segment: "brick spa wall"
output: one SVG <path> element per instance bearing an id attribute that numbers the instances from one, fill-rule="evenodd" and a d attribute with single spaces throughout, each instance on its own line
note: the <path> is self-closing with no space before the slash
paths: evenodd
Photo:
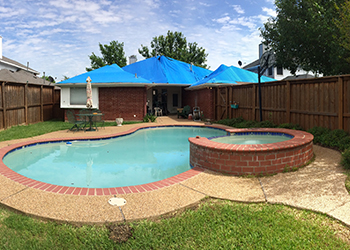
<path id="1" fill-rule="evenodd" d="M 209 89 L 191 90 L 193 91 L 183 89 L 182 93 L 183 99 L 182 97 L 183 106 L 190 105 L 192 110 L 194 106 L 195 108 L 195 101 L 197 98 L 197 105 L 204 114 L 205 118 L 210 119 L 215 119 L 214 106 L 214 95 L 215 93 L 213 89 Z"/>
<path id="2" fill-rule="evenodd" d="M 142 120 L 146 113 L 146 87 L 99 87 L 99 108 L 101 112 L 105 114 L 105 120 L 114 120 L 120 116 L 127 121 L 137 121 Z"/>
<path id="3" fill-rule="evenodd" d="M 313 135 L 302 131 L 283 129 L 267 129 L 228 129 L 227 131 L 231 133 L 244 132 L 275 132 L 289 134 L 295 136 L 292 139 L 282 142 L 267 144 L 244 145 L 232 144 L 228 144 L 215 142 L 203 137 L 189 138 L 190 146 L 190 163 L 192 167 L 199 167 L 223 173 L 235 175 L 241 175 L 274 174 L 301 167 L 313 158 Z"/>

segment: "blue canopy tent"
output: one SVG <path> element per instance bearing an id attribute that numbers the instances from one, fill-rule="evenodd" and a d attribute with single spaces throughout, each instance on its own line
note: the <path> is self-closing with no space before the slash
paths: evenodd
<path id="1" fill-rule="evenodd" d="M 56 85 L 61 86 L 72 84 L 80 84 L 78 83 L 86 84 L 86 80 L 88 76 L 91 78 L 91 82 L 94 86 L 94 84 L 104 84 L 122 86 L 126 84 L 141 85 L 143 86 L 152 84 L 152 82 L 136 75 L 125 71 L 116 64 L 111 64 L 113 65 L 108 65 L 89 72 L 87 72 L 57 83 Z"/>
<path id="2" fill-rule="evenodd" d="M 206 77 L 202 79 L 191 85 L 188 89 L 197 89 L 202 88 L 207 86 L 211 86 L 219 84 L 227 84 L 250 83 L 254 83 L 258 82 L 258 74 L 250 71 L 233 66 L 228 67 L 222 63 L 216 70 Z M 261 82 L 266 82 L 275 81 L 275 79 L 264 76 L 261 76 Z"/>
<path id="3" fill-rule="evenodd" d="M 159 84 L 172 84 L 177 85 L 188 86 L 198 81 L 204 77 L 212 73 L 212 71 L 204 68 L 199 67 L 183 62 L 164 56 L 157 56 L 140 61 L 123 67 L 123 70 L 133 74 L 137 74 L 139 76 L 149 80 L 154 83 Z"/>

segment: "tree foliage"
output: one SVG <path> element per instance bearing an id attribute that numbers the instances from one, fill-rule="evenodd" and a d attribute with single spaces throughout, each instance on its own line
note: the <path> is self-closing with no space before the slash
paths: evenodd
<path id="1" fill-rule="evenodd" d="M 341 46 L 348 51 L 350 51 L 350 1 L 346 1 L 340 6 L 336 6 L 337 9 L 339 14 L 339 19 L 335 19 L 335 23 L 338 28 L 340 32 L 340 37 L 339 35 L 338 40 Z M 350 62 L 350 56 L 348 55 L 346 59 L 349 64 Z"/>
<path id="2" fill-rule="evenodd" d="M 51 76 L 43 76 L 40 78 L 44 79 L 45 77 L 45 80 L 51 82 L 51 83 L 55 83 L 55 81 L 53 77 Z"/>
<path id="3" fill-rule="evenodd" d="M 151 44 L 151 52 L 147 46 L 141 45 L 141 49 L 138 49 L 138 51 L 143 57 L 148 58 L 161 55 L 165 56 L 188 63 L 192 63 L 194 65 L 202 67 L 207 68 L 206 62 L 208 54 L 205 53 L 205 48 L 199 47 L 196 42 L 192 43 L 188 43 L 182 32 L 174 32 L 168 31 L 166 36 L 161 35 L 152 39 Z"/>
<path id="4" fill-rule="evenodd" d="M 100 51 L 102 55 L 102 57 L 96 56 L 93 51 L 92 53 L 89 57 L 91 61 L 91 68 L 86 68 L 87 72 L 107 65 L 117 64 L 120 68 L 126 66 L 127 60 L 125 56 L 124 48 L 124 44 L 123 42 L 119 43 L 118 41 L 111 41 L 109 45 L 105 44 L 106 45 L 99 44 Z"/>
<path id="5" fill-rule="evenodd" d="M 316 73 L 322 73 L 325 75 L 335 75 L 339 74 L 350 73 L 350 68 L 345 59 L 348 53 L 339 43 L 339 39 L 340 31 L 335 22 L 339 17 L 339 13 L 337 10 L 336 5 L 344 2 L 344 0 L 275 0 L 277 16 L 268 20 L 260 30 L 265 44 L 276 53 L 276 65 L 289 69 L 293 74 L 299 68 Z"/>

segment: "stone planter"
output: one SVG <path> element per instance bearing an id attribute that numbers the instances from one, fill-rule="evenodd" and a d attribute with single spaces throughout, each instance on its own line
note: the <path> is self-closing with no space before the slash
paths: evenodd
<path id="1" fill-rule="evenodd" d="M 116 118 L 117 127 L 118 126 L 122 126 L 123 120 L 123 118 Z"/>

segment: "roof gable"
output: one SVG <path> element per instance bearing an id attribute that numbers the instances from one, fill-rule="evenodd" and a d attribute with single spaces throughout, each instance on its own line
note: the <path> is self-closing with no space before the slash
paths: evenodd
<path id="1" fill-rule="evenodd" d="M 34 69 L 28 67 L 18 62 L 4 56 L 2 56 L 2 58 L 0 60 L 1 63 L 14 67 L 18 68 L 19 69 L 25 70 L 33 74 L 39 74 L 39 72 L 34 70 Z"/>

